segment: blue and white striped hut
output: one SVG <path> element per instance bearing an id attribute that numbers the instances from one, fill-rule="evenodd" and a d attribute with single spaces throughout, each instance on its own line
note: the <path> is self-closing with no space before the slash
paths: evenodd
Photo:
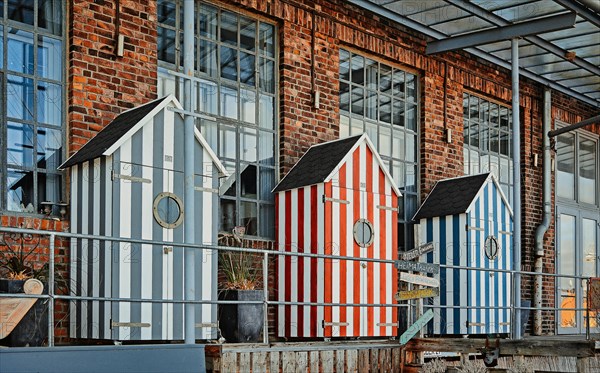
<path id="1" fill-rule="evenodd" d="M 433 242 L 435 250 L 420 259 L 426 262 L 477 268 L 512 269 L 512 256 L 513 252 L 512 235 L 513 225 L 511 208 L 495 178 L 491 173 L 441 180 L 434 187 L 413 218 L 417 223 L 418 239 L 420 244 Z M 440 274 L 434 275 L 440 279 L 440 296 L 433 299 L 433 304 L 437 306 L 460 306 L 456 308 L 434 308 L 435 313 L 432 334 L 475 334 L 508 333 L 510 326 L 511 283 L 510 275 L 506 273 L 440 268 Z M 466 307 L 493 307 L 485 309 L 471 309 Z"/>
<path id="2" fill-rule="evenodd" d="M 122 113 L 63 164 L 61 168 L 70 168 L 71 186 L 71 232 L 77 233 L 171 242 L 176 246 L 146 245 L 82 239 L 71 240 L 71 287 L 73 295 L 141 299 L 183 299 L 184 279 L 184 252 L 175 244 L 184 240 L 183 214 L 195 213 L 197 225 L 193 227 L 196 244 L 214 245 L 217 241 L 217 216 L 219 176 L 227 172 L 198 130 L 195 131 L 195 205 L 192 211 L 184 210 L 183 198 L 184 190 L 184 121 L 181 115 L 169 108 L 182 109 L 180 103 L 171 95 Z M 182 304 L 93 301 L 71 302 L 71 337 L 120 340 L 179 340 L 184 338 L 184 308 Z M 197 250 L 195 259 L 196 300 L 217 300 L 217 254 L 211 250 Z M 196 339 L 216 338 L 216 305 L 196 305 Z"/>

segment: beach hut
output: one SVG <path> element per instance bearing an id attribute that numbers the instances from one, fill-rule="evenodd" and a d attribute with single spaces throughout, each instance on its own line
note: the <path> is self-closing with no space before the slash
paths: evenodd
<path id="1" fill-rule="evenodd" d="M 511 207 L 492 173 L 474 175 L 438 181 L 413 218 L 418 224 L 418 239 L 421 244 L 433 242 L 435 250 L 423 257 L 422 261 L 441 264 L 475 268 L 512 270 L 513 255 L 512 233 L 513 227 Z M 508 333 L 510 329 L 511 280 L 509 273 L 441 268 L 439 274 L 435 275 L 440 281 L 440 296 L 432 299 L 435 306 L 458 306 L 455 308 L 434 308 L 433 334 L 463 335 L 474 334 Z M 468 307 L 483 307 L 477 309 Z"/>
<path id="2" fill-rule="evenodd" d="M 73 295 L 128 299 L 183 300 L 184 280 L 184 251 L 176 244 L 184 241 L 184 214 L 195 213 L 194 244 L 217 244 L 217 221 L 219 177 L 227 172 L 198 130 L 195 130 L 195 204 L 190 211 L 184 204 L 184 119 L 175 110 L 182 110 L 180 103 L 170 95 L 122 113 L 64 163 L 61 167 L 70 169 L 71 193 L 70 222 L 71 232 L 76 233 L 158 241 L 172 243 L 167 245 L 143 244 L 85 239 L 71 239 L 71 291 Z M 180 340 L 184 338 L 184 305 L 180 303 L 121 302 L 83 300 L 71 302 L 71 337 L 120 340 Z M 217 300 L 217 254 L 211 250 L 197 250 L 195 254 L 195 294 L 197 300 Z M 216 305 L 196 305 L 196 339 L 216 338 Z"/>
<path id="3" fill-rule="evenodd" d="M 399 192 L 369 138 L 365 134 L 312 146 L 275 188 L 277 246 L 279 251 L 347 256 L 359 259 L 372 258 L 397 260 L 397 221 Z M 277 300 L 288 302 L 298 302 L 383 305 L 395 303 L 394 295 L 397 289 L 397 272 L 394 265 L 357 260 L 322 259 L 279 255 L 277 264 Z M 277 310 L 278 322 L 278 335 L 282 337 L 325 337 L 395 336 L 397 332 L 397 309 L 392 306 L 362 306 L 280 305 Z"/>

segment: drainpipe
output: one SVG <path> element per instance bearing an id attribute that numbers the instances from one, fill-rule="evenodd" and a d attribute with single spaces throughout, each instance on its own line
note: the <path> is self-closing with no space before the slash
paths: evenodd
<path id="1" fill-rule="evenodd" d="M 195 227 L 194 210 L 195 203 L 194 178 L 194 144 L 195 140 L 194 129 L 194 117 L 190 115 L 184 115 L 184 212 L 184 243 L 193 244 Z M 185 0 L 183 11 L 184 41 L 183 39 L 184 74 L 190 77 L 194 77 L 194 0 Z M 195 261 L 194 248 L 184 247 L 184 254 L 185 263 L 184 272 L 184 290 L 185 300 L 195 300 L 195 272 L 194 267 Z M 191 303 L 185 303 L 184 340 L 186 344 L 195 344 L 195 306 Z M 184 95 L 183 106 L 185 111 L 190 112 L 194 111 L 193 104 L 192 79 L 184 79 Z"/>
<path id="2" fill-rule="evenodd" d="M 543 190 L 543 218 L 541 224 L 537 227 L 535 239 L 536 247 L 535 272 L 540 273 L 543 271 L 543 259 L 545 255 L 544 248 L 544 236 L 549 227 L 551 218 L 551 182 L 550 139 L 548 135 L 551 124 L 551 90 L 547 87 L 544 91 L 543 102 L 543 120 L 542 125 L 543 147 L 543 172 L 542 176 Z M 535 276 L 534 301 L 536 309 L 534 320 L 534 335 L 542 335 L 542 312 L 540 308 L 542 305 L 542 295 L 543 289 L 542 284 L 543 276 L 541 274 Z"/>

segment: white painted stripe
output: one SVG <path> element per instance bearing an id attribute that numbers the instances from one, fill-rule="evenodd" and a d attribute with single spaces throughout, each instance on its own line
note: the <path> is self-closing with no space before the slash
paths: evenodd
<path id="1" fill-rule="evenodd" d="M 212 289 L 216 286 L 215 281 L 215 268 L 213 268 L 213 257 L 218 254 L 212 250 L 201 250 L 203 258 L 202 263 L 202 299 L 209 300 L 213 300 L 213 293 Z M 200 226 L 202 230 L 202 243 L 209 245 L 215 245 L 216 241 L 213 235 L 213 198 L 212 193 L 206 191 L 202 193 L 202 203 L 203 209 L 202 214 L 203 218 Z M 208 189 L 213 187 L 213 164 L 207 162 L 203 170 L 204 173 L 210 173 L 207 177 L 203 177 L 203 187 Z M 212 318 L 212 310 L 213 306 L 209 304 L 203 304 L 201 307 L 201 323 L 207 323 L 216 322 Z M 216 337 L 212 328 L 202 328 L 202 338 L 210 339 Z M 207 151 L 203 148 L 203 159 L 206 160 L 212 159 Z"/>
<path id="2" fill-rule="evenodd" d="M 131 238 L 131 182 L 123 179 L 118 179 L 114 181 L 120 183 L 120 194 L 119 198 L 120 204 L 120 236 L 124 238 Z M 127 242 L 120 242 L 120 249 L 119 282 L 119 298 L 131 298 L 131 244 Z M 127 162 L 131 162 L 131 150 L 132 146 L 130 138 L 122 144 L 120 151 L 120 168 L 119 173 L 124 174 L 131 174 L 131 165 Z M 122 322 L 131 322 L 131 307 L 130 303 L 124 302 L 119 302 L 119 319 L 113 321 Z M 119 327 L 119 339 L 129 339 L 131 332 L 130 327 Z"/>
<path id="3" fill-rule="evenodd" d="M 448 214 L 445 218 L 446 236 L 445 240 L 446 264 L 455 264 L 454 260 L 453 249 L 454 240 L 453 233 L 453 216 Z M 452 269 L 446 269 L 446 305 L 455 305 L 453 300 L 455 281 L 453 271 Z M 446 319 L 449 330 L 446 332 L 454 333 L 454 308 L 447 308 L 445 313 L 446 315 Z"/>
<path id="4" fill-rule="evenodd" d="M 324 286 L 326 285 L 324 282 L 324 275 L 319 275 L 317 281 L 317 302 L 322 303 L 324 302 Z M 317 306 L 317 314 L 318 336 L 323 338 L 324 329 L 320 327 L 321 323 L 324 319 L 324 306 Z M 324 204 L 317 202 L 317 227 L 324 227 Z M 318 248 L 317 253 L 323 255 L 324 253 L 324 229 L 318 229 Z M 317 274 L 324 274 L 324 259 L 317 259 Z M 317 184 L 317 195 L 324 195 L 324 184 Z"/>
<path id="5" fill-rule="evenodd" d="M 300 234 L 304 234 L 304 246 L 301 251 L 305 253 L 311 253 L 311 229 L 312 229 L 310 221 L 311 217 L 311 187 L 309 186 L 304 187 L 304 232 L 300 232 Z M 311 259 L 307 257 L 300 260 L 304 260 L 304 302 L 310 302 L 311 298 L 311 289 L 310 285 L 315 280 L 311 278 Z M 310 326 L 318 321 L 310 319 L 310 311 L 313 306 L 303 306 L 304 324 L 302 335 L 307 337 L 310 336 Z"/>
<path id="6" fill-rule="evenodd" d="M 91 233 L 88 231 L 89 203 L 89 190 L 90 166 L 89 162 L 84 162 L 82 165 L 82 173 L 81 204 L 81 225 L 82 228 L 80 233 L 85 234 Z M 82 239 L 81 252 L 81 273 L 80 284 L 82 292 L 81 296 L 90 296 L 89 292 L 88 275 L 90 260 L 88 253 L 89 246 L 93 243 L 87 239 Z M 92 306 L 90 301 L 81 301 L 81 313 L 80 317 L 81 323 L 81 337 L 86 338 L 90 337 L 87 332 L 89 323 L 93 320 L 88 320 L 87 315 L 87 308 Z"/>
<path id="7" fill-rule="evenodd" d="M 380 210 L 375 207 L 380 204 L 379 183 L 379 173 L 380 169 L 375 155 L 373 155 L 371 162 L 371 171 L 373 198 L 372 205 L 373 213 L 374 239 L 372 247 L 373 258 L 381 259 L 382 241 L 381 239 Z M 384 272 L 386 264 L 377 263 L 373 263 L 373 287 L 366 290 L 373 293 L 373 304 L 380 304 L 384 303 L 380 297 L 381 281 L 380 282 L 382 269 Z M 373 312 L 374 336 L 378 336 L 381 335 L 380 329 L 377 325 L 386 320 L 381 320 L 381 307 L 374 307 Z"/>
<path id="8" fill-rule="evenodd" d="M 294 253 L 298 251 L 298 189 L 293 189 L 291 192 L 291 212 L 290 210 L 291 220 L 289 223 L 291 227 L 291 243 L 290 251 Z M 292 337 L 298 336 L 298 317 L 297 315 L 299 306 L 293 305 L 290 308 L 290 332 Z M 291 264 L 291 268 L 287 270 L 291 271 L 291 281 L 298 281 L 298 261 L 299 257 L 293 255 L 290 260 Z M 290 290 L 290 301 L 294 302 L 298 302 L 298 287 L 288 283 Z"/>
<path id="9" fill-rule="evenodd" d="M 458 243 L 460 244 L 460 257 L 458 261 L 458 265 L 465 267 L 468 265 L 468 247 L 464 246 L 467 242 L 467 234 L 468 234 L 464 228 L 467 223 L 467 214 L 460 214 L 459 219 L 459 239 Z M 466 270 L 459 270 L 459 281 L 461 289 L 460 294 L 460 300 L 459 305 L 464 306 L 468 306 L 468 287 L 467 282 L 468 274 Z M 468 334 L 466 326 L 466 322 L 468 318 L 468 312 L 466 308 L 460 308 L 460 334 Z"/>
<path id="10" fill-rule="evenodd" d="M 80 202 L 78 194 L 78 179 L 79 175 L 78 170 L 79 165 L 76 165 L 71 168 L 71 212 L 70 229 L 72 233 L 77 233 L 78 216 L 77 212 L 78 206 Z M 78 271 L 77 258 L 79 254 L 77 246 L 80 239 L 72 239 L 70 242 L 71 253 L 70 251 L 70 284 L 71 292 L 77 295 L 81 295 L 76 293 L 78 279 L 77 272 Z M 74 301 L 69 302 L 70 316 L 70 336 L 73 338 L 77 338 L 76 330 L 82 325 L 76 325 L 77 315 L 77 302 Z"/>
<path id="11" fill-rule="evenodd" d="M 170 155 L 174 160 L 174 150 L 175 146 L 174 141 L 175 137 L 174 124 L 174 117 L 175 113 L 170 111 L 164 110 L 164 152 L 165 158 Z M 173 261 L 175 253 L 171 252 L 167 256 L 166 271 L 163 272 L 163 276 L 166 275 L 166 299 L 173 299 L 174 273 L 174 266 Z M 173 311 L 173 303 L 166 304 L 166 313 L 163 309 L 163 321 L 167 326 L 166 335 L 162 335 L 168 339 L 173 339 L 173 331 L 174 321 L 176 318 Z M 164 180 L 164 189 L 169 192 L 174 192 L 174 175 L 173 171 L 165 171 L 167 174 Z M 165 229 L 167 238 L 166 241 L 173 241 L 173 234 L 171 229 Z M 177 276 L 184 276 L 183 272 Z"/>
<path id="12" fill-rule="evenodd" d="M 339 241 L 340 233 L 340 223 L 339 225 L 341 203 L 332 203 L 331 206 L 332 238 L 332 242 L 327 244 L 331 246 L 331 255 L 339 255 L 340 253 Z M 340 303 L 340 283 L 338 280 L 340 277 L 340 260 L 331 260 L 331 274 L 332 284 L 329 285 L 332 287 L 332 303 Z M 331 328 L 333 337 L 340 336 L 340 328 L 339 324 L 340 320 L 340 308 L 335 306 L 331 308 L 332 310 L 332 322 L 334 323 Z M 339 178 L 338 181 L 334 180 L 332 182 L 332 196 L 335 200 L 340 198 Z"/>
<path id="13" fill-rule="evenodd" d="M 285 192 L 278 192 L 278 220 L 279 228 L 277 233 L 279 246 L 277 249 L 280 251 L 285 251 L 285 229 L 287 222 L 285 216 L 285 207 L 286 203 L 285 196 Z M 285 274 L 287 270 L 285 266 L 285 255 L 279 255 L 277 261 L 278 259 L 278 301 L 285 301 Z M 285 324 L 289 321 L 285 319 L 285 305 L 278 305 L 278 324 L 279 336 L 285 337 Z"/>
<path id="14" fill-rule="evenodd" d="M 142 221 L 141 233 L 142 239 L 152 239 L 153 218 L 153 214 L 151 209 L 153 205 L 153 184 L 142 183 L 142 199 L 141 214 L 140 218 Z M 141 279 L 141 298 L 152 298 L 152 278 L 153 276 L 152 245 L 141 245 Z M 152 166 L 153 166 L 153 125 L 150 123 L 142 127 L 142 165 L 142 177 L 148 179 L 152 180 L 153 172 Z M 140 322 L 152 324 L 152 303 L 141 303 L 141 318 Z M 152 330 L 154 326 L 148 328 L 140 328 L 141 336 L 142 340 L 147 340 L 152 339 Z"/>
<path id="15" fill-rule="evenodd" d="M 93 174 L 93 235 L 99 235 L 100 227 L 100 173 L 101 169 L 100 158 L 94 159 Z M 100 240 L 93 240 L 93 263 L 92 267 L 93 273 L 93 277 L 92 292 L 94 297 L 99 297 L 100 269 Z M 92 307 L 92 319 L 95 326 L 92 329 L 92 338 L 99 338 L 99 307 L 100 305 L 98 301 L 94 301 Z"/>
<path id="16" fill-rule="evenodd" d="M 486 271 L 478 271 L 478 275 L 480 279 L 480 287 L 476 305 L 480 306 L 485 303 L 486 295 L 486 287 L 485 285 L 488 277 Z M 480 210 L 480 218 L 477 223 L 479 228 L 485 228 L 485 224 L 487 223 L 487 217 L 485 214 L 485 206 L 483 194 L 478 197 L 477 203 L 478 203 Z M 480 267 L 485 267 L 485 256 L 483 250 L 481 250 L 485 242 L 485 231 L 481 230 L 476 233 L 480 236 L 480 244 L 481 246 L 477 252 L 480 262 Z M 479 317 L 479 322 L 487 325 L 488 321 L 485 309 L 478 309 Z M 486 328 L 484 325 L 476 328 L 478 333 L 485 333 Z"/>
<path id="17" fill-rule="evenodd" d="M 346 237 L 346 256 L 353 256 L 353 248 L 354 244 L 353 233 L 354 220 L 353 213 L 355 203 L 352 185 L 353 185 L 353 175 L 354 169 L 352 157 L 348 157 L 346 164 L 346 180 L 343 186 L 346 190 L 346 199 L 350 202 L 346 209 L 346 224 L 347 228 Z M 354 283 L 355 279 L 354 268 L 355 261 L 345 261 L 346 271 L 345 287 L 347 303 L 354 303 Z M 356 327 L 353 322 L 354 318 L 354 312 L 356 312 L 356 307 L 346 307 L 346 319 L 349 324 L 346 328 L 347 335 L 354 335 L 354 328 Z M 339 222 L 342 224 L 345 222 Z"/>
<path id="18" fill-rule="evenodd" d="M 387 210 L 385 214 L 386 218 L 386 259 L 393 260 L 397 259 L 392 255 L 394 250 L 393 231 L 398 227 L 393 225 L 393 214 L 397 213 Z M 386 274 L 385 279 L 387 284 L 396 288 L 397 290 L 397 285 L 393 283 L 393 272 L 395 269 L 391 263 L 386 266 Z M 386 205 L 391 205 L 394 198 L 391 194 L 393 191 L 387 178 L 385 179 L 386 201 Z M 386 312 L 386 317 L 385 322 L 389 323 L 392 322 L 393 314 L 398 309 L 390 307 L 387 307 Z M 387 292 L 385 302 L 386 304 L 396 303 L 393 297 L 394 295 L 391 287 Z M 393 327 L 389 326 L 386 329 L 386 335 L 392 335 L 393 331 Z"/>
<path id="19" fill-rule="evenodd" d="M 105 200 L 106 202 L 104 207 L 105 211 L 105 236 L 112 236 L 113 213 L 112 209 L 113 185 L 110 175 L 113 167 L 113 156 L 107 156 L 105 162 L 106 171 L 105 174 Z M 112 286 L 113 274 L 112 270 L 113 254 L 113 248 L 114 242 L 107 241 L 104 248 L 105 262 L 104 282 L 105 284 L 105 295 L 108 297 L 112 296 Z M 104 327 L 106 339 L 111 336 L 110 322 L 112 315 L 112 302 L 105 302 L 104 311 Z"/>
<path id="20" fill-rule="evenodd" d="M 434 245 L 433 257 L 434 263 L 440 263 L 440 234 L 439 230 L 440 222 L 440 218 L 435 216 L 432 220 L 433 229 L 432 234 L 432 241 Z M 440 308 L 434 308 L 434 315 L 437 316 L 438 320 L 434 322 L 434 332 L 437 334 L 445 332 L 446 326 L 446 322 L 444 310 Z M 435 296 L 433 304 L 436 306 L 440 306 L 440 298 Z M 440 274 L 435 274 L 434 277 L 440 280 Z"/>
<path id="21" fill-rule="evenodd" d="M 361 190 L 360 201 L 360 216 L 365 219 L 368 218 L 366 204 L 367 204 L 366 195 L 364 191 L 367 188 L 361 184 L 366 183 L 366 145 L 363 141 L 360 145 L 357 151 L 359 151 L 359 179 L 361 183 L 360 190 Z M 361 293 L 360 298 L 361 303 L 367 303 L 367 294 L 366 287 L 368 279 L 367 278 L 367 268 L 364 269 L 361 262 L 360 277 L 360 289 Z M 360 331 L 361 335 L 368 335 L 367 322 L 368 316 L 366 307 L 360 307 Z M 361 258 L 367 257 L 365 248 L 360 247 Z"/>

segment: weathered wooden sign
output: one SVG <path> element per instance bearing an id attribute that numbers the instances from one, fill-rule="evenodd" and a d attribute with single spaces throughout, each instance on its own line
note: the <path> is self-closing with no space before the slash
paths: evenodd
<path id="1" fill-rule="evenodd" d="M 400 280 L 414 284 L 433 287 L 439 287 L 439 280 L 435 278 L 420 275 L 412 274 L 401 272 L 400 275 Z"/>
<path id="2" fill-rule="evenodd" d="M 400 344 L 403 345 L 405 344 L 412 338 L 432 319 L 434 315 L 433 310 L 429 309 L 425 314 L 423 314 L 420 318 L 403 333 L 400 338 Z"/>
<path id="3" fill-rule="evenodd" d="M 439 288 L 429 287 L 431 288 L 415 289 L 416 290 L 402 291 L 398 292 L 395 296 L 396 301 L 401 301 L 424 298 L 435 297 L 439 295 Z"/>
<path id="4" fill-rule="evenodd" d="M 400 253 L 400 259 L 405 260 L 412 260 L 422 255 L 430 252 L 434 250 L 434 246 L 432 242 L 430 242 L 425 244 L 421 245 L 414 249 L 406 252 Z"/>
<path id="5" fill-rule="evenodd" d="M 396 267 L 400 270 L 419 272 L 423 272 L 435 274 L 439 274 L 439 265 L 437 264 L 426 263 L 398 260 L 396 263 Z"/>

